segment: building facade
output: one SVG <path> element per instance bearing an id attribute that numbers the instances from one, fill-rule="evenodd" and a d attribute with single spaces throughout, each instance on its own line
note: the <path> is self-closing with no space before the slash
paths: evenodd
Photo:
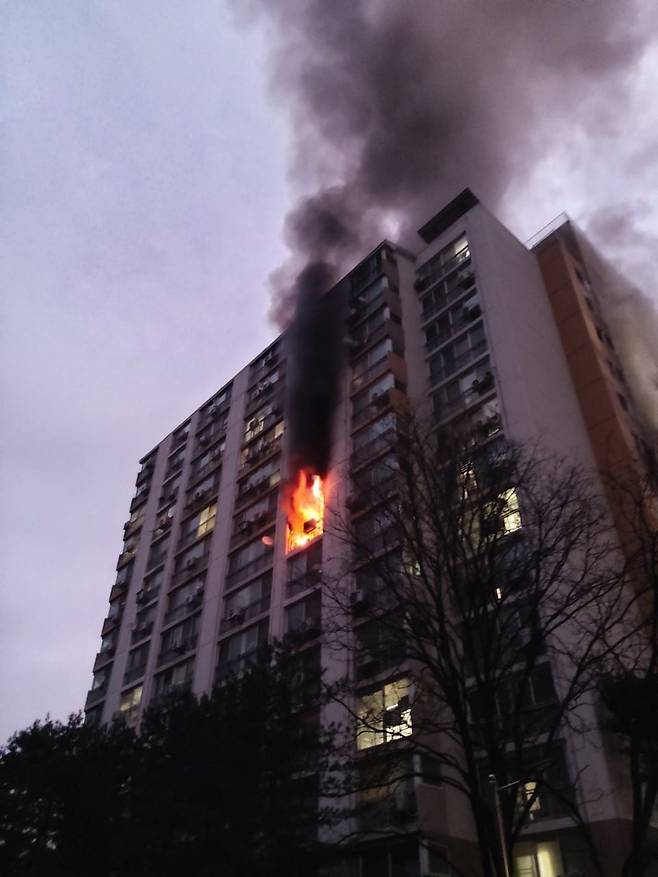
<path id="1" fill-rule="evenodd" d="M 348 304 L 347 357 L 335 419 L 327 502 L 358 525 L 363 512 L 353 497 L 376 481 L 396 427 L 396 412 L 405 401 L 441 422 L 486 423 L 491 430 L 594 467 L 601 463 L 603 432 L 613 426 L 632 453 L 635 432 L 630 404 L 622 403 L 623 370 L 610 348 L 604 322 L 597 323 L 593 289 L 569 243 L 568 222 L 529 251 L 466 190 L 419 230 L 422 243 L 414 254 L 385 240 L 339 284 Z M 110 722 L 116 715 L 137 726 L 143 710 L 180 690 L 203 694 L 228 674 L 240 671 L 266 641 L 292 635 L 309 665 L 326 667 L 331 677 L 352 672 L 363 685 L 364 697 L 380 697 L 385 709 L 405 708 L 404 693 L 395 680 L 374 688 L 367 666 L 351 667 L 353 656 L 324 648 L 322 576 L 345 554 L 344 544 L 329 532 L 310 533 L 307 545 L 289 551 L 287 518 L 281 502 L 282 484 L 291 477 L 286 460 L 286 344 L 282 335 L 142 459 L 131 505 L 85 709 L 89 721 Z M 397 818 L 423 819 L 435 846 L 468 859 L 473 834 L 467 805 L 429 774 L 411 781 Z M 586 765 L 598 791 L 587 806 L 587 818 L 608 841 L 611 857 L 628 817 L 603 746 L 566 740 L 566 771 L 575 779 Z M 538 818 L 517 853 L 516 868 L 520 877 L 555 877 L 577 867 L 569 857 L 568 820 L 550 811 Z M 441 857 L 413 842 L 374 852 L 357 866 L 363 875 L 445 874 Z M 356 569 L 352 586 L 357 596 L 365 586 Z M 611 373 L 604 378 L 592 371 L 610 362 Z"/>

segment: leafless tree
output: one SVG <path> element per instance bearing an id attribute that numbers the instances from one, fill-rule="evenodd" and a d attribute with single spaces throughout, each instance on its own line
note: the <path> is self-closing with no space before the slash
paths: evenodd
<path id="1" fill-rule="evenodd" d="M 623 869 L 623 877 L 644 877 L 651 862 L 658 863 L 658 832 L 651 822 L 658 798 L 658 465 L 655 455 L 648 453 L 636 464 L 612 468 L 605 480 L 622 537 L 628 574 L 635 590 L 641 622 L 631 646 L 609 654 L 601 684 L 601 697 L 607 712 L 606 726 L 614 735 L 625 758 L 632 801 L 632 821 L 631 844 Z"/>
<path id="2" fill-rule="evenodd" d="M 505 440 L 493 420 L 468 431 L 439 431 L 409 416 L 391 441 L 389 452 L 354 474 L 349 519 L 336 522 L 335 529 L 351 548 L 352 565 L 340 579 L 326 584 L 336 604 L 333 635 L 342 649 L 347 643 L 353 651 L 352 692 L 343 698 L 357 725 L 358 783 L 368 813 L 368 786 L 390 792 L 403 786 L 405 765 L 418 765 L 418 752 L 441 773 L 441 781 L 466 797 L 472 816 L 483 876 L 504 875 L 504 865 L 527 825 L 542 816 L 567 815 L 580 827 L 592 866 L 601 871 L 595 846 L 581 813 L 582 787 L 565 750 L 565 730 L 588 733 L 596 723 L 593 698 L 603 659 L 627 642 L 635 597 L 626 585 L 626 572 L 606 507 L 583 467 L 529 452 Z"/>

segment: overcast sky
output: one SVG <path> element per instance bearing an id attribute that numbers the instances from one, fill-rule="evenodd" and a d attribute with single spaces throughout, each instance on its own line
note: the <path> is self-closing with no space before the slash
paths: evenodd
<path id="1" fill-rule="evenodd" d="M 272 36 L 267 22 L 238 23 L 221 0 L 31 0 L 0 2 L 0 50 L 4 59 L 1 226 L 2 286 L 2 442 L 0 674 L 0 739 L 47 713 L 61 719 L 84 704 L 134 483 L 138 459 L 261 349 L 276 333 L 268 320 L 268 276 L 283 260 L 282 220 L 298 190 L 287 181 L 294 131 L 280 93 L 274 98 L 268 86 Z M 658 35 L 618 76 L 624 95 L 613 124 L 604 118 L 596 134 L 556 114 L 555 123 L 563 133 L 505 193 L 497 212 L 519 237 L 525 240 L 562 210 L 609 239 L 617 212 L 635 217 L 620 254 L 649 293 L 658 224 L 658 104 Z"/>

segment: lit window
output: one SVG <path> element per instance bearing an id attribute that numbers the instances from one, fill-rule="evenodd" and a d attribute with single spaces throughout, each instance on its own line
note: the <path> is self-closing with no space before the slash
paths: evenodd
<path id="1" fill-rule="evenodd" d="M 119 705 L 119 711 L 123 713 L 134 709 L 138 707 L 141 701 L 143 687 L 140 685 L 122 694 Z"/>
<path id="2" fill-rule="evenodd" d="M 379 745 L 412 735 L 412 722 L 410 702 L 410 682 L 404 678 L 385 685 L 382 689 L 359 698 L 357 709 L 357 749 L 364 749 Z"/>
<path id="3" fill-rule="evenodd" d="M 511 533 L 520 529 L 522 524 L 519 508 L 518 497 L 515 489 L 511 488 L 503 493 L 501 497 L 504 502 L 504 507 L 502 512 L 503 518 L 503 525 L 505 533 Z"/>
<path id="4" fill-rule="evenodd" d="M 212 531 L 215 524 L 216 510 L 217 506 L 215 502 L 202 510 L 199 516 L 199 521 L 196 534 L 197 538 L 202 536 Z"/>

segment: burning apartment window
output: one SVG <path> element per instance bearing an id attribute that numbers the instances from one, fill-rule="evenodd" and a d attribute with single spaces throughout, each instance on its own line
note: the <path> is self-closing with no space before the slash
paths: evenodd
<path id="1" fill-rule="evenodd" d="M 324 524 L 324 508 L 325 500 L 323 479 L 317 474 L 310 472 L 305 469 L 299 469 L 296 482 L 288 486 L 286 498 L 287 532 L 287 540 L 286 547 L 288 552 L 304 547 L 322 535 Z"/>
<path id="2" fill-rule="evenodd" d="M 411 690 L 409 679 L 401 678 L 370 694 L 362 695 L 357 702 L 357 749 L 363 750 L 412 735 Z"/>

